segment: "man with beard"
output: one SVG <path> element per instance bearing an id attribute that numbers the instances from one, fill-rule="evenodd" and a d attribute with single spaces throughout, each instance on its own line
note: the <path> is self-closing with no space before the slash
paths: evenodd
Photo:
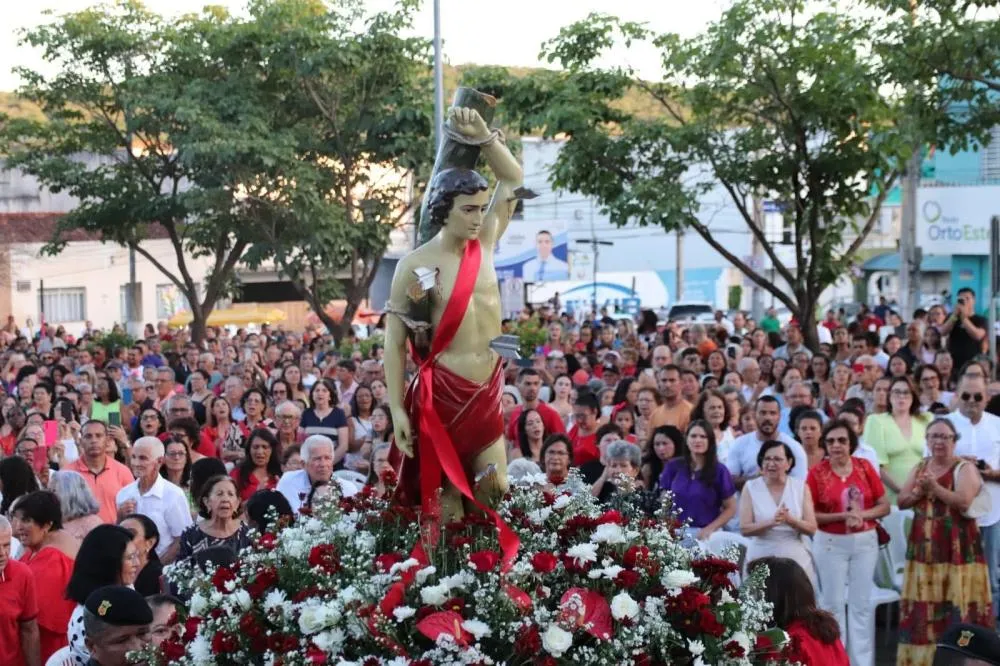
<path id="1" fill-rule="evenodd" d="M 793 453 L 795 463 L 788 475 L 805 480 L 808 469 L 808 461 L 805 451 L 799 443 L 788 435 L 777 432 L 781 414 L 780 405 L 774 396 L 761 396 L 755 406 L 755 417 L 757 424 L 757 430 L 739 437 L 732 443 L 726 464 L 732 476 L 737 489 L 741 489 L 746 482 L 760 475 L 757 459 L 761 445 L 772 440 L 779 441 L 789 446 Z"/>

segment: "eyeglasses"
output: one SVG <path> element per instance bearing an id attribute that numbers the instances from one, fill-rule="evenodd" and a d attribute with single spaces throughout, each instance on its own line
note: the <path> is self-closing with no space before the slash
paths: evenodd
<path id="1" fill-rule="evenodd" d="M 890 392 L 891 395 L 899 397 L 907 397 L 911 395 L 911 391 L 904 389 L 895 389 Z"/>
<path id="2" fill-rule="evenodd" d="M 295 421 L 298 417 L 294 415 L 284 414 L 282 415 L 276 415 L 276 419 L 280 421 Z"/>
<path id="3" fill-rule="evenodd" d="M 938 441 L 950 441 L 955 439 L 955 435 L 948 433 L 934 433 L 927 435 L 927 440 Z"/>
<path id="4" fill-rule="evenodd" d="M 176 451 L 170 452 L 165 454 L 165 457 L 173 459 L 177 459 L 184 458 L 186 454 L 184 451 Z"/>
<path id="5" fill-rule="evenodd" d="M 981 393 L 975 393 L 963 392 L 960 397 L 965 402 L 981 402 L 985 396 Z"/>
<path id="6" fill-rule="evenodd" d="M 826 444 L 839 444 L 843 445 L 849 443 L 849 437 L 828 437 L 824 440 Z"/>
<path id="7" fill-rule="evenodd" d="M 787 462 L 787 458 L 783 457 L 767 457 L 763 458 L 763 463 L 778 463 L 778 464 L 782 463 Z"/>
<path id="8" fill-rule="evenodd" d="M 546 452 L 546 456 L 553 456 L 568 457 L 569 455 L 568 451 L 557 450 L 551 450 L 551 449 Z"/>

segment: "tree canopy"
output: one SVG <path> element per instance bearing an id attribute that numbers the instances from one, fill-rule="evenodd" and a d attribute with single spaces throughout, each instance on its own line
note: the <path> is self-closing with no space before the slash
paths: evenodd
<path id="1" fill-rule="evenodd" d="M 942 110 L 916 104 L 910 71 L 885 56 L 878 18 L 790 0 L 738 0 L 702 33 L 687 39 L 674 34 L 655 34 L 642 25 L 598 14 L 567 27 L 543 47 L 543 56 L 562 69 L 516 78 L 494 67 L 467 73 L 466 82 L 499 95 L 507 122 L 524 134 L 540 130 L 545 137 L 566 139 L 550 175 L 554 186 L 595 197 L 614 224 L 659 225 L 666 230 L 691 229 L 734 266 L 789 308 L 804 327 L 808 344 L 816 346 L 815 311 L 821 292 L 848 272 L 856 254 L 878 218 L 881 205 L 929 127 L 936 127 L 935 137 L 963 138 L 983 130 Z M 699 208 L 704 194 L 721 186 L 776 273 L 774 281 L 744 256 L 734 253 Z M 627 67 L 597 64 L 613 45 L 630 45 L 643 39 L 661 51 L 662 79 L 645 81 Z M 764 234 L 753 202 L 774 201 L 783 211 L 791 260 L 777 247 L 784 242 Z M 631 113 L 618 102 L 637 89 L 654 99 L 664 115 Z M 924 77 L 916 90 L 922 93 L 936 85 Z"/>

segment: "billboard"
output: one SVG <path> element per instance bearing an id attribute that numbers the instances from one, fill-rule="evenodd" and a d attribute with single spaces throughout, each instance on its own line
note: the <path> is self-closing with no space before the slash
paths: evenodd
<path id="1" fill-rule="evenodd" d="M 571 276 L 571 268 L 568 250 L 569 235 L 565 222 L 556 221 L 546 222 L 530 222 L 522 220 L 513 220 L 495 248 L 495 262 L 498 278 L 502 281 L 514 278 L 520 278 L 529 283 L 540 283 L 569 280 Z"/>
<path id="2" fill-rule="evenodd" d="M 967 187 L 947 187 L 919 188 L 917 196 L 917 245 L 922 248 L 925 255 L 989 255 L 989 230 L 991 217 L 1000 213 L 1000 186 L 971 186 Z"/>

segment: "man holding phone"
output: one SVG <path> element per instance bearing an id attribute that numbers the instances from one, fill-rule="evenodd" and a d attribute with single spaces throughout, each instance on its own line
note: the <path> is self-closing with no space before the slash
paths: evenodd
<path id="1" fill-rule="evenodd" d="M 948 336 L 947 347 L 954 360 L 953 371 L 953 380 L 965 364 L 983 351 L 984 343 L 987 335 L 988 323 L 985 318 L 977 314 L 975 309 L 976 299 L 975 293 L 971 288 L 965 287 L 958 291 L 958 297 L 957 304 L 952 314 L 940 328 L 940 334 Z"/>

